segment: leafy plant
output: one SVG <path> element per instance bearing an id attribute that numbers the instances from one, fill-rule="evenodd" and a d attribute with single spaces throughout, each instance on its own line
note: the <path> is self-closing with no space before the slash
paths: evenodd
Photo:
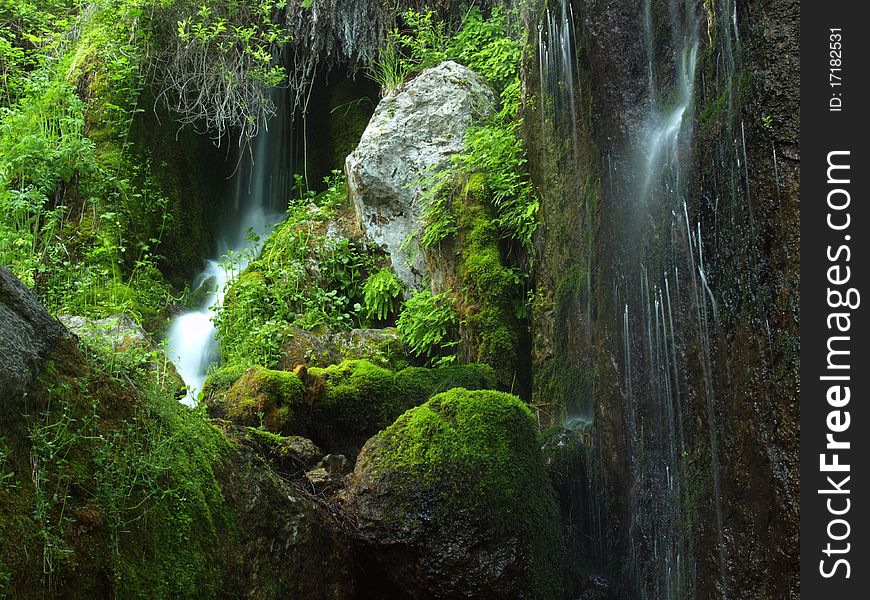
<path id="1" fill-rule="evenodd" d="M 301 189 L 288 208 L 286 220 L 275 228 L 258 256 L 253 256 L 227 292 L 225 300 L 215 319 L 223 358 L 226 363 L 274 366 L 280 358 L 282 341 L 286 340 L 292 328 L 315 329 L 319 327 L 341 330 L 349 329 L 365 319 L 363 286 L 370 274 L 376 270 L 375 258 L 365 245 L 330 232 L 330 223 L 339 218 L 340 209 L 347 196 L 346 184 L 339 173 L 326 179 L 327 190 L 318 194 Z"/>
<path id="2" fill-rule="evenodd" d="M 368 77 L 380 86 L 382 96 L 388 95 L 394 90 L 403 83 L 408 74 L 407 67 L 400 57 L 397 50 L 397 43 L 394 37 L 390 37 L 384 47 L 380 52 L 378 58 L 368 72 Z"/>
<path id="3" fill-rule="evenodd" d="M 448 29 L 447 23 L 438 20 L 433 10 L 427 9 L 420 11 L 410 9 L 401 14 L 402 27 L 389 32 L 387 44 L 378 63 L 372 78 L 386 89 L 391 89 L 388 83 L 402 82 L 408 75 L 417 73 L 447 60 L 453 60 L 470 68 L 488 80 L 498 92 L 503 90 L 517 74 L 522 55 L 522 49 L 515 30 L 510 29 L 507 11 L 497 7 L 487 19 L 478 7 L 474 6 L 467 10 L 457 31 L 453 32 Z M 385 78 L 384 74 L 396 75 L 402 77 Z"/>
<path id="4" fill-rule="evenodd" d="M 423 193 L 421 197 L 423 230 L 420 242 L 425 246 L 432 246 L 457 233 L 457 208 L 453 206 L 454 195 L 462 191 L 462 183 L 475 173 L 483 174 L 487 200 L 495 210 L 495 221 L 504 239 L 517 241 L 531 254 L 532 239 L 537 227 L 538 200 L 526 169 L 527 151 L 519 134 L 522 123 L 517 117 L 519 105 L 519 80 L 517 79 L 503 91 L 503 109 L 485 122 L 468 128 L 463 152 L 452 157 L 452 163 L 446 168 L 419 180 Z"/>
<path id="5" fill-rule="evenodd" d="M 0 491 L 15 486 L 15 475 L 14 471 L 6 471 L 12 451 L 4 439 L 0 436 Z"/>
<path id="6" fill-rule="evenodd" d="M 433 365 L 449 364 L 456 361 L 458 357 L 452 350 L 458 345 L 456 338 L 456 330 L 458 326 L 458 315 L 451 299 L 444 293 L 434 295 L 428 290 L 414 292 L 405 302 L 403 309 L 397 321 L 397 329 L 400 336 L 416 356 L 425 358 Z"/>
<path id="7" fill-rule="evenodd" d="M 275 113 L 275 107 L 269 96 L 269 89 L 282 84 L 288 75 L 277 59 L 280 49 L 291 39 L 284 23 L 288 0 L 244 0 L 230 3 L 206 2 L 190 4 L 178 1 L 176 10 L 181 9 L 174 33 L 164 32 L 164 37 L 171 40 L 172 46 L 163 61 L 156 61 L 155 66 L 166 88 L 166 96 L 185 124 L 203 123 L 220 138 L 232 129 L 240 131 L 240 139 L 251 139 L 256 135 L 261 121 Z"/>
<path id="8" fill-rule="evenodd" d="M 469 67 L 487 80 L 501 95 L 501 109 L 495 114 L 467 130 L 464 152 L 453 157 L 451 166 L 438 172 L 428 174 L 419 180 L 424 192 L 420 202 L 423 208 L 423 229 L 421 239 L 424 246 L 432 246 L 457 233 L 456 215 L 451 203 L 463 180 L 472 173 L 483 173 L 492 204 L 496 210 L 496 222 L 505 239 L 518 241 L 529 253 L 532 249 L 532 237 L 536 228 L 538 204 L 527 171 L 527 150 L 520 134 L 522 123 L 520 118 L 521 90 L 519 71 L 523 48 L 511 29 L 507 13 L 497 7 L 487 19 L 477 7 L 471 7 L 465 15 L 459 30 L 450 36 L 444 23 L 436 23 L 433 11 L 416 12 L 412 10 L 403 14 L 406 30 L 392 32 L 391 39 L 401 56 L 398 61 L 407 73 L 414 73 L 447 59 L 454 60 Z"/>
<path id="9" fill-rule="evenodd" d="M 385 322 L 395 311 L 404 288 L 390 269 L 384 268 L 367 279 L 363 289 L 365 310 L 370 318 Z"/>

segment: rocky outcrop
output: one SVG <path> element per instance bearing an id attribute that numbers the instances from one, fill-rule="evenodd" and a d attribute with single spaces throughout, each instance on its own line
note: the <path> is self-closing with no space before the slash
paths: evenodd
<path id="1" fill-rule="evenodd" d="M 0 266 L 0 420 L 19 413 L 18 402 L 41 369 L 49 353 L 63 335 L 63 327 L 46 310 L 29 290 L 5 267 Z"/>
<path id="2" fill-rule="evenodd" d="M 92 349 L 98 352 L 124 352 L 129 358 L 134 351 L 139 353 L 137 357 L 140 361 L 142 369 L 150 376 L 155 377 L 165 387 L 175 392 L 178 397 L 183 397 L 185 393 L 185 384 L 166 354 L 150 337 L 142 326 L 138 325 L 133 319 L 126 315 L 120 314 L 100 319 L 94 319 L 82 316 L 70 315 L 59 315 L 58 319 L 68 330 Z"/>
<path id="3" fill-rule="evenodd" d="M 526 90 L 543 90 L 525 121 L 533 178 L 542 194 L 534 314 L 535 398 L 545 414 L 594 416 L 595 488 L 603 505 L 600 541 L 609 560 L 612 592 L 620 597 L 653 596 L 665 586 L 696 598 L 740 594 L 748 598 L 790 598 L 798 596 L 799 420 L 799 143 L 798 3 L 792 0 L 704 3 L 704 14 L 685 19 L 660 2 L 639 3 L 586 0 L 570 3 L 576 18 L 564 26 L 575 35 L 564 41 L 572 60 L 573 89 L 566 90 L 537 79 L 536 61 L 546 58 L 544 44 L 530 60 Z M 662 138 L 648 135 L 662 122 L 650 107 L 659 104 L 666 113 L 679 89 L 694 98 L 681 126 L 667 178 L 637 160 L 660 146 Z M 698 60 L 686 81 L 680 80 L 679 44 L 695 34 Z M 546 3 L 540 2 L 529 13 L 529 43 L 538 44 L 538 17 Z M 554 115 L 551 105 L 569 108 Z"/>
<path id="4" fill-rule="evenodd" d="M 266 467 L 250 446 L 224 434 L 156 385 L 139 385 L 140 378 L 116 371 L 126 363 L 119 358 L 111 370 L 89 357 L 10 272 L 0 268 L 0 373 L 16 373 L 17 379 L 4 375 L 2 391 L 26 394 L 28 416 L 10 411 L 18 420 L 0 419 L 0 582 L 0 596 L 22 599 L 132 597 L 167 598 L 222 598 L 344 600 L 354 597 L 354 565 L 335 516 L 302 490 L 287 484 Z M 321 453 L 308 441 L 286 440 L 287 446 L 314 463 Z M 34 519 L 34 502 L 38 502 L 40 518 Z"/>
<path id="5" fill-rule="evenodd" d="M 495 386 L 494 373 L 488 366 L 477 364 L 436 368 L 408 367 L 398 371 L 388 370 L 364 360 L 351 360 L 324 368 L 300 368 L 293 372 L 273 370 L 256 367 L 246 370 L 232 367 L 216 372 L 204 383 L 205 407 L 213 418 L 228 420 L 240 427 L 262 427 L 273 433 L 289 436 L 298 435 L 309 438 L 326 452 L 354 456 L 371 436 L 390 424 L 405 411 L 424 402 L 434 394 L 452 388 L 489 389 Z"/>
<path id="6" fill-rule="evenodd" d="M 479 118 L 494 110 L 495 97 L 482 78 L 469 69 L 450 60 L 423 72 L 380 102 L 356 149 L 347 158 L 345 165 L 350 195 L 355 207 L 360 226 L 368 238 L 383 248 L 391 256 L 393 269 L 408 289 L 421 289 L 425 279 L 425 266 L 417 239 L 421 210 L 418 203 L 421 193 L 420 181 L 448 164 L 451 156 L 463 150 L 466 129 Z"/>
<path id="7" fill-rule="evenodd" d="M 230 454 L 225 467 L 217 474 L 226 503 L 235 514 L 238 526 L 239 544 L 237 550 L 238 571 L 232 573 L 223 587 L 224 597 L 278 599 L 285 598 L 308 598 L 322 600 L 348 600 L 354 596 L 354 569 L 348 545 L 340 539 L 339 529 L 329 513 L 316 503 L 270 473 L 250 451 L 240 450 Z"/>
<path id="8" fill-rule="evenodd" d="M 284 335 L 279 369 L 291 370 L 300 365 L 315 367 L 326 367 L 348 359 L 365 359 L 381 367 L 396 368 L 407 365 L 410 358 L 395 328 L 373 329 L 354 329 L 350 331 L 310 331 L 298 328 L 293 328 Z"/>
<path id="9" fill-rule="evenodd" d="M 433 397 L 429 402 L 408 412 L 365 445 L 359 456 L 347 488 L 340 496 L 356 523 L 355 532 L 366 556 L 371 557 L 389 580 L 413 599 L 475 598 L 538 598 L 550 600 L 561 597 L 563 548 L 559 534 L 557 508 L 543 462 L 535 422 L 529 409 L 516 397 L 500 392 L 457 389 Z"/>

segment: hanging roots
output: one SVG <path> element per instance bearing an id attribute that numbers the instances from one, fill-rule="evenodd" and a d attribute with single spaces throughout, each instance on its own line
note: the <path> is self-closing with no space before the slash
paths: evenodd
<path id="1" fill-rule="evenodd" d="M 286 86 L 291 90 L 292 111 L 306 111 L 314 77 L 341 65 L 353 74 L 374 64 L 391 30 L 396 26 L 396 15 L 409 8 L 433 7 L 441 18 L 456 17 L 462 3 L 450 0 L 423 2 L 410 0 L 243 0 L 229 3 L 184 0 L 154 11 L 153 20 L 158 48 L 154 49 L 151 76 L 159 91 L 158 98 L 177 114 L 181 123 L 208 131 L 218 142 L 232 132 L 241 144 L 255 137 L 263 123 L 275 114 L 276 108 L 269 95 L 270 87 Z M 476 4 L 491 4 L 487 0 Z"/>

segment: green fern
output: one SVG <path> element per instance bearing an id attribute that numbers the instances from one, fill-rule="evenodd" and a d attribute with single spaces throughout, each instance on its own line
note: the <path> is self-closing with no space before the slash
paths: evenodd
<path id="1" fill-rule="evenodd" d="M 457 312 L 451 300 L 445 293 L 434 295 L 428 291 L 418 291 L 407 300 L 397 323 L 398 334 L 416 356 L 427 358 L 432 365 L 448 364 L 457 361 L 456 353 L 450 351 L 458 345 L 455 338 L 459 320 Z"/>
<path id="2" fill-rule="evenodd" d="M 384 321 L 394 313 L 404 288 L 389 268 L 384 268 L 368 278 L 364 287 L 364 306 L 369 318 Z"/>

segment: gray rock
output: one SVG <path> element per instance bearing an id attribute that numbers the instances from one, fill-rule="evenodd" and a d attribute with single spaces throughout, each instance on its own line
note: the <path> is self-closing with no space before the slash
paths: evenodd
<path id="1" fill-rule="evenodd" d="M 15 406 L 40 371 L 44 362 L 55 345 L 63 337 L 64 331 L 60 323 L 49 314 L 31 291 L 18 280 L 10 270 L 0 265 L 0 418 L 17 414 Z"/>
<path id="2" fill-rule="evenodd" d="M 408 289 L 422 289 L 425 277 L 425 266 L 416 236 L 419 227 L 421 186 L 417 182 L 449 164 L 451 157 L 463 150 L 466 129 L 479 118 L 494 110 L 495 95 L 482 79 L 469 69 L 454 62 L 448 61 L 423 72 L 380 102 L 356 149 L 347 159 L 345 166 L 350 193 L 362 231 L 391 256 L 394 271 Z M 416 237 L 408 243 L 404 243 L 412 236 Z"/>
<path id="3" fill-rule="evenodd" d="M 248 428 L 245 433 L 248 445 L 254 447 L 260 455 L 267 459 L 275 471 L 286 477 L 294 478 L 302 476 L 308 470 L 315 467 L 323 457 L 323 453 L 315 443 L 309 439 L 301 436 L 283 436 L 264 431 L 258 428 Z M 233 436 L 238 431 L 232 424 L 224 422 L 221 426 Z"/>
<path id="4" fill-rule="evenodd" d="M 334 493 L 344 486 L 345 475 L 349 474 L 353 470 L 353 466 L 348 458 L 340 454 L 328 454 L 311 470 L 305 473 L 305 477 L 316 491 L 321 493 L 330 494 Z"/>
<path id="5" fill-rule="evenodd" d="M 306 464 L 315 464 L 323 455 L 321 450 L 310 440 L 301 436 L 288 436 L 285 443 L 287 448 L 288 453 L 296 456 Z"/>
<path id="6" fill-rule="evenodd" d="M 327 454 L 316 467 L 325 469 L 329 474 L 343 476 L 349 473 L 353 470 L 353 466 L 346 456 L 339 454 Z"/>
<path id="7" fill-rule="evenodd" d="M 95 319 L 74 315 L 59 315 L 58 319 L 71 332 L 92 349 L 120 353 L 129 352 L 138 350 L 143 352 L 144 361 L 143 365 L 149 375 L 157 380 L 167 389 L 174 392 L 180 397 L 184 394 L 184 382 L 162 349 L 154 342 L 143 328 L 128 316 L 119 314 L 101 319 Z"/>
<path id="8" fill-rule="evenodd" d="M 92 319 L 87 317 L 72 315 L 59 315 L 58 318 L 63 325 L 79 338 L 89 343 L 98 343 L 112 349 L 119 350 L 133 346 L 137 346 L 150 349 L 153 345 L 143 328 L 137 324 L 128 315 L 115 315 L 101 319 Z"/>
<path id="9" fill-rule="evenodd" d="M 322 367 L 337 364 L 346 359 L 364 359 L 384 368 L 399 368 L 407 364 L 409 357 L 395 328 L 371 329 L 355 329 L 347 332 L 309 331 L 293 327 L 282 343 L 282 356 L 278 367 L 283 370 L 292 370 L 299 365 Z"/>

